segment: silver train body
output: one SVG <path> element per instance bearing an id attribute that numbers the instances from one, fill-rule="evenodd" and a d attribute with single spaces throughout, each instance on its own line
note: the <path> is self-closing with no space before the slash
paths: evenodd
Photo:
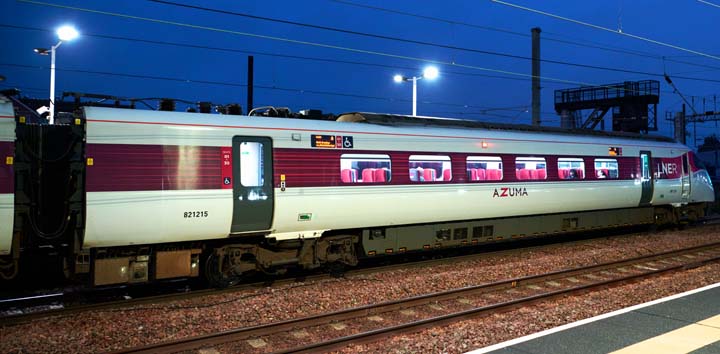
<path id="1" fill-rule="evenodd" d="M 665 139 L 603 133 L 583 134 L 555 129 L 522 129 L 443 119 L 402 117 L 359 113 L 343 115 L 336 121 L 238 116 L 85 107 L 70 124 L 54 127 L 30 124 L 14 113 L 12 103 L 3 100 L 0 104 L 0 153 L 4 164 L 0 172 L 0 222 L 0 257 L 6 269 L 23 257 L 48 248 L 60 254 L 71 276 L 87 274 L 94 285 L 141 282 L 181 277 L 204 276 L 217 285 L 232 283 L 250 271 L 281 272 L 290 265 L 305 268 L 333 265 L 354 265 L 363 257 L 455 247 L 629 225 L 674 223 L 703 216 L 706 204 L 715 200 L 709 176 L 687 147 Z M 37 207 L 40 190 L 52 191 L 49 205 Z M 37 174 L 54 168 L 53 178 Z"/>

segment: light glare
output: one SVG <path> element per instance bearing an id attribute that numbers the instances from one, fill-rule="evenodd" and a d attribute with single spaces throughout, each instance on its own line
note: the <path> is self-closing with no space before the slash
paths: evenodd
<path id="1" fill-rule="evenodd" d="M 393 80 L 397 83 L 399 83 L 403 81 L 403 79 L 402 75 L 398 75 L 400 74 L 393 76 Z"/>
<path id="2" fill-rule="evenodd" d="M 69 41 L 74 39 L 78 37 L 79 33 L 78 32 L 74 27 L 70 26 L 62 26 L 57 30 L 57 34 L 60 40 L 65 41 Z"/>
<path id="3" fill-rule="evenodd" d="M 423 73 L 423 77 L 431 80 L 436 78 L 439 76 L 439 72 L 437 68 L 433 66 L 428 66 L 430 67 L 425 68 Z"/>

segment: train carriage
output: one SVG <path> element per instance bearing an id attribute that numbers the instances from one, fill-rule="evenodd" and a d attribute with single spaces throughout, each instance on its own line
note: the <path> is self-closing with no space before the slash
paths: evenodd
<path id="1" fill-rule="evenodd" d="M 584 136 L 550 131 L 527 131 L 491 129 L 459 129 L 447 120 L 427 120 L 433 128 L 404 123 L 368 124 L 347 121 L 387 120 L 388 116 L 355 113 L 341 117 L 340 122 L 254 117 L 235 117 L 168 112 L 147 112 L 87 107 L 85 113 L 87 128 L 87 226 L 83 248 L 222 239 L 241 245 L 235 250 L 266 267 L 289 260 L 314 265 L 326 262 L 325 256 L 299 254 L 297 249 L 284 253 L 269 245 L 296 245 L 332 235 L 346 243 L 362 243 L 363 255 L 417 250 L 593 228 L 654 222 L 657 213 L 652 205 L 679 206 L 708 201 L 707 192 L 711 188 L 692 164 L 688 149 L 667 139 L 635 139 L 608 135 Z M 354 264 L 354 255 L 342 254 L 336 258 Z M 690 176 L 695 176 L 696 194 L 690 190 Z M 357 247 L 347 247 L 342 252 L 355 252 Z M 506 220 L 522 217 L 522 222 Z"/>
<path id="2" fill-rule="evenodd" d="M 364 257 L 455 247 L 629 225 L 677 222 L 684 218 L 699 218 L 714 195 L 708 176 L 688 148 L 669 139 L 600 132 L 574 132 L 561 129 L 494 125 L 460 120 L 361 113 L 346 114 L 333 121 L 85 107 L 76 114 L 68 133 L 83 139 L 69 139 L 68 151 L 81 151 L 82 163 L 56 174 L 72 176 L 55 184 L 74 185 L 71 203 L 74 229 L 54 246 L 69 245 L 64 254 L 72 274 L 88 274 L 95 285 L 142 282 L 182 277 L 204 276 L 217 286 L 232 283 L 248 272 L 282 273 L 289 265 L 304 268 L 355 264 Z M 41 244 L 26 222 L 18 227 L 18 244 Z M 29 139 L 24 132 L 18 140 Z"/>
<path id="3" fill-rule="evenodd" d="M 0 95 L 0 256 L 5 256 L 10 254 L 12 249 L 14 208 L 14 173 L 13 169 L 14 159 L 15 127 L 15 118 L 13 106 L 11 102 Z"/>

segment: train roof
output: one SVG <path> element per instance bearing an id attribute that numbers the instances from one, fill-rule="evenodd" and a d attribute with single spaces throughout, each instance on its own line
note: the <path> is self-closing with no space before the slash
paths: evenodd
<path id="1" fill-rule="evenodd" d="M 612 132 L 583 129 L 573 129 L 556 127 L 538 126 L 518 124 L 494 123 L 460 119 L 419 116 L 414 116 L 359 112 L 351 112 L 339 115 L 336 121 L 341 122 L 353 122 L 387 126 L 437 127 L 460 128 L 468 128 L 484 130 L 549 133 L 564 134 L 578 136 L 595 136 L 634 139 L 649 140 L 665 142 L 675 142 L 673 138 L 655 135 L 644 135 L 635 133 L 621 132 Z"/>

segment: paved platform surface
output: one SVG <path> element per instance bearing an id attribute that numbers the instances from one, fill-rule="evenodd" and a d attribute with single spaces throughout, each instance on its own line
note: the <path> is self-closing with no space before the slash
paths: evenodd
<path id="1" fill-rule="evenodd" d="M 470 352 L 474 354 L 490 353 L 495 354 L 518 354 L 611 353 L 620 354 L 641 353 L 660 354 L 671 353 L 716 354 L 720 353 L 720 283 L 702 288 L 573 323 Z"/>

